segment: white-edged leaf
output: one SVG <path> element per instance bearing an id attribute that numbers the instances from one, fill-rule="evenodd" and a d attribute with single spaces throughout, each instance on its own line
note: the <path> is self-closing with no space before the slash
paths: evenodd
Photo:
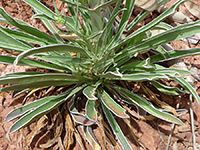
<path id="1" fill-rule="evenodd" d="M 16 59 L 14 63 L 15 65 L 18 64 L 19 61 L 23 58 L 30 55 L 40 53 L 47 52 L 56 51 L 60 51 L 63 52 L 61 51 L 65 52 L 63 51 L 73 52 L 80 53 L 84 55 L 88 55 L 85 52 L 85 50 L 79 47 L 71 46 L 73 45 L 63 44 L 54 44 L 56 45 L 42 46 L 44 47 L 35 48 L 25 51 L 19 55 Z"/>
<path id="2" fill-rule="evenodd" d="M 121 118 L 126 118 L 130 117 L 126 114 L 126 110 L 121 106 L 115 102 L 115 100 L 111 97 L 110 96 L 104 89 L 100 89 L 100 91 L 98 93 L 98 97 L 99 97 L 101 101 L 104 105 L 105 106 L 117 116 Z"/>
<path id="3" fill-rule="evenodd" d="M 88 100 L 97 100 L 97 97 L 95 96 L 96 92 L 96 88 L 98 87 L 92 86 L 87 86 L 83 91 L 83 93 L 86 97 Z"/>
<path id="4" fill-rule="evenodd" d="M 186 80 L 181 77 L 174 78 L 176 77 L 173 78 L 172 76 L 172 79 L 179 83 L 179 84 L 187 90 L 189 91 L 187 92 L 191 92 L 190 93 L 194 98 L 197 102 L 198 103 L 200 103 L 200 98 L 198 94 L 195 90 Z"/>
<path id="5" fill-rule="evenodd" d="M 103 110 L 106 117 L 108 121 L 110 126 L 111 126 L 111 128 L 113 131 L 115 135 L 119 141 L 123 149 L 124 150 L 132 150 L 131 146 L 130 145 L 126 139 L 126 138 L 123 133 L 118 124 L 114 118 L 112 114 L 108 108 L 102 103 Z"/>
<path id="6" fill-rule="evenodd" d="M 145 111 L 146 111 L 150 114 L 161 119 L 172 123 L 179 124 L 183 124 L 183 122 L 181 120 L 170 114 L 160 110 L 156 108 L 149 102 L 145 99 L 125 89 L 118 86 L 113 87 L 117 90 L 126 97 L 127 97 L 127 98 L 123 100 L 127 102 L 127 103 L 135 105 L 141 108 Z"/>
<path id="7" fill-rule="evenodd" d="M 86 112 L 86 116 L 90 119 L 94 121 L 97 121 L 97 114 L 96 105 L 97 101 L 91 100 L 88 99 L 85 107 Z"/>

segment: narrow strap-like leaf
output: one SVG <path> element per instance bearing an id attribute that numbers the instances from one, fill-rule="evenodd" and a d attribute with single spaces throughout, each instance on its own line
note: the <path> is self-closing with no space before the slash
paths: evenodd
<path id="1" fill-rule="evenodd" d="M 169 58 L 164 58 L 161 54 L 155 55 L 151 57 L 150 56 L 151 63 L 166 61 L 178 58 L 189 56 L 195 55 L 199 55 L 200 53 L 200 48 L 190 48 L 192 49 L 182 50 L 173 50 L 168 52 L 169 56 Z"/>
<path id="2" fill-rule="evenodd" d="M 125 6 L 126 10 L 124 11 L 118 27 L 118 31 L 122 30 L 120 29 L 123 28 L 123 30 L 124 30 L 128 22 L 127 21 L 130 17 L 132 13 L 134 6 L 135 0 L 127 0 L 125 4 Z M 122 35 L 118 35 L 119 37 Z M 126 23 L 125 25 L 123 24 Z"/>
<path id="3" fill-rule="evenodd" d="M 60 37 L 58 33 L 52 25 L 49 20 L 43 19 L 41 19 L 43 23 L 46 27 L 57 40 L 59 43 L 64 43 L 64 40 Z M 39 11 L 36 9 L 33 10 L 38 14 L 42 11 L 45 10 L 43 9 L 40 11 Z M 46 12 L 45 15 L 47 15 Z"/>
<path id="4" fill-rule="evenodd" d="M 178 40 L 178 39 L 186 37 L 196 33 L 200 32 L 200 21 L 196 21 L 198 22 L 182 25 L 177 27 L 162 33 L 156 35 L 151 38 L 148 39 L 133 47 L 132 47 L 125 49 L 121 52 L 116 55 L 114 59 L 116 60 L 114 61 L 121 61 L 124 59 L 126 60 L 126 62 L 132 58 L 131 55 L 132 57 L 135 53 L 140 52 L 147 49 L 156 47 L 163 44 L 167 43 L 171 41 Z M 126 56 L 129 56 L 128 59 Z M 169 52 L 168 54 L 170 55 Z M 124 58 L 125 56 L 126 58 Z"/>
<path id="5" fill-rule="evenodd" d="M 50 73 L 46 74 L 42 74 L 30 75 L 29 76 L 27 75 L 23 76 L 23 75 L 16 77 L 9 77 L 1 79 L 0 77 L 0 84 L 17 83 L 25 83 L 45 81 L 51 81 L 49 80 L 54 81 L 52 80 L 56 81 L 63 80 L 68 81 L 66 80 L 71 81 L 75 80 L 73 79 L 77 80 L 77 78 L 69 74 L 61 73 Z"/>
<path id="6" fill-rule="evenodd" d="M 0 29 L 7 33 L 8 34 L 12 37 L 17 39 L 29 42 L 41 45 L 47 45 L 48 41 L 47 43 L 47 40 L 43 39 L 41 39 L 37 37 L 27 34 L 23 32 L 18 32 L 20 31 L 10 29 L 8 28 L 4 28 L 0 26 Z M 9 40 L 9 42 L 13 44 L 14 43 Z M 8 40 L 7 38 L 6 40 Z"/>
<path id="7" fill-rule="evenodd" d="M 20 59 L 22 60 L 18 63 L 18 65 L 29 66 L 35 67 L 48 69 L 52 70 L 65 71 L 69 71 L 68 69 L 62 66 L 60 66 L 44 62 L 36 60 L 25 58 L 24 59 Z M 13 63 L 16 58 L 17 57 L 0 55 L 0 65 L 1 63 L 6 64 L 13 64 Z"/>
<path id="8" fill-rule="evenodd" d="M 35 9 L 36 9 L 41 12 L 47 15 L 52 18 L 55 18 L 53 17 L 57 15 L 56 14 L 44 5 L 40 2 L 37 0 L 25 0 L 23 1 L 29 4 L 29 5 Z"/>
<path id="9" fill-rule="evenodd" d="M 98 97 L 99 97 L 101 101 L 104 105 L 105 106 L 116 115 L 121 118 L 128 118 L 128 115 L 126 114 L 126 110 L 121 106 L 114 101 L 105 90 L 101 88 L 101 89 L 98 93 Z"/>
<path id="10" fill-rule="evenodd" d="M 79 47 L 71 46 L 73 45 L 63 44 L 57 44 L 55 45 L 45 46 L 37 48 L 34 48 L 27 51 L 25 51 L 18 56 L 15 61 L 14 64 L 16 64 L 23 58 L 30 55 L 40 53 L 47 52 L 56 51 L 60 51 L 63 52 L 61 51 L 65 52 L 63 51 L 73 52 L 80 53 L 86 56 L 88 55 L 85 52 L 85 50 Z"/>
<path id="11" fill-rule="evenodd" d="M 1 40 L 0 45 L 0 47 L 3 48 L 12 49 L 10 50 L 14 49 L 12 50 L 22 51 L 32 48 L 32 47 L 25 44 L 17 40 L 11 36 L 7 33 L 2 30 L 1 29 L 0 27 L 0 42 Z"/>
<path id="12" fill-rule="evenodd" d="M 48 97 L 42 98 L 38 100 L 36 100 L 30 103 L 17 108 L 8 113 L 5 119 L 6 121 L 10 121 L 14 119 L 23 115 L 29 111 L 31 111 L 35 109 L 35 108 L 40 106 L 41 105 L 45 104 L 47 102 L 56 98 L 60 97 L 62 96 L 50 96 Z"/>
<path id="13" fill-rule="evenodd" d="M 60 86 L 69 85 L 79 83 L 81 82 L 78 80 L 73 80 L 69 81 L 68 79 L 68 81 L 64 80 L 46 80 L 48 81 L 32 82 L 30 83 L 16 84 L 8 86 L 5 87 L 0 90 L 0 92 L 2 92 L 14 90 L 32 89 L 33 89 L 41 87 L 57 86 Z"/>
<path id="14" fill-rule="evenodd" d="M 69 98 L 81 90 L 81 89 L 86 86 L 84 85 L 77 87 L 72 90 L 72 91 L 67 94 L 63 95 L 59 97 L 60 96 L 55 96 L 55 98 L 48 101 L 42 105 L 38 106 L 37 108 L 32 111 L 31 111 L 23 116 L 12 125 L 9 132 L 14 132 L 25 126 L 31 122 L 46 114 L 53 109 L 57 108 L 58 106 L 64 102 Z"/>
<path id="15" fill-rule="evenodd" d="M 108 121 L 110 126 L 111 126 L 111 128 L 113 131 L 115 135 L 119 141 L 121 145 L 124 150 L 132 150 L 132 149 L 127 140 L 126 139 L 126 138 L 123 133 L 118 124 L 114 118 L 112 114 L 108 108 L 102 103 L 103 110 Z"/>
<path id="16" fill-rule="evenodd" d="M 57 43 L 56 39 L 49 35 L 44 32 L 41 31 L 25 23 L 21 23 L 20 21 L 20 23 L 14 19 L 14 18 L 9 15 L 8 14 L 1 6 L 0 8 L 0 13 L 9 23 L 10 24 L 17 27 L 18 28 L 32 35 L 34 35 L 39 38 L 44 39 L 45 39 L 49 42 L 47 43 L 55 44 Z"/>
<path id="17" fill-rule="evenodd" d="M 97 116 L 96 105 L 97 101 L 91 100 L 88 99 L 88 100 L 85 107 L 86 112 L 86 116 L 90 119 L 94 121 L 97 121 Z"/>
<path id="18" fill-rule="evenodd" d="M 187 90 L 189 91 L 187 92 L 191 92 L 190 93 L 194 98 L 197 102 L 198 103 L 200 104 L 200 98 L 198 94 L 194 88 L 184 79 L 181 77 L 176 77 L 178 78 L 173 77 L 171 78 L 177 82 Z"/>
<path id="19" fill-rule="evenodd" d="M 66 98 L 66 94 L 65 96 L 59 97 L 58 98 L 56 97 L 50 101 L 48 101 L 42 105 L 41 105 L 32 111 L 28 113 L 22 117 L 12 125 L 9 132 L 12 133 L 16 131 L 25 126 L 32 121 L 33 121 L 40 117 L 41 116 L 42 116 L 48 113 L 48 112 L 56 107 L 57 107 L 62 103 L 63 103 Z"/>
<path id="20" fill-rule="evenodd" d="M 97 100 L 97 97 L 95 96 L 96 92 L 96 88 L 98 87 L 93 86 L 89 86 L 87 87 L 83 90 L 83 94 L 87 97 L 88 100 Z"/>
<path id="21" fill-rule="evenodd" d="M 127 99 L 123 100 L 130 104 L 136 105 L 137 106 L 143 109 L 154 116 L 166 121 L 177 124 L 183 124 L 183 122 L 181 120 L 170 114 L 165 112 L 163 112 L 156 108 L 149 102 L 145 99 L 125 89 L 118 86 L 113 87 L 126 97 L 127 97 Z"/>
<path id="22" fill-rule="evenodd" d="M 187 93 L 186 91 L 183 91 L 176 87 L 172 87 L 164 85 L 156 81 L 151 81 L 151 84 L 158 90 L 163 93 L 170 95 L 179 95 Z"/>
<path id="23" fill-rule="evenodd" d="M 186 0 L 180 0 L 178 1 L 169 9 L 160 15 L 155 19 L 146 25 L 133 32 L 133 33 L 128 36 L 117 45 L 114 47 L 113 47 L 114 49 L 120 46 L 120 47 L 127 43 L 129 41 L 134 38 L 138 35 L 142 33 L 147 31 L 157 24 L 163 20 L 168 16 L 174 13 L 174 12 L 180 4 L 184 2 Z"/>

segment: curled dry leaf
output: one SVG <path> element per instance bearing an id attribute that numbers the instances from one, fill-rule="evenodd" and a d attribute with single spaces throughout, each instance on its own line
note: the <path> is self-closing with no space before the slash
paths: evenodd
<path id="1" fill-rule="evenodd" d="M 58 143 L 58 141 L 61 136 L 63 128 L 63 122 L 62 117 L 59 111 L 57 111 L 57 115 L 56 113 L 54 117 L 57 116 L 55 122 L 52 122 L 53 126 L 52 128 L 53 130 L 53 136 L 54 136 L 53 138 L 48 140 L 46 143 L 42 144 L 39 145 L 40 148 L 45 148 L 43 149 L 51 147 L 56 143 Z M 52 132 L 51 130 L 48 131 Z"/>
<path id="2" fill-rule="evenodd" d="M 29 146 L 30 145 L 33 139 L 38 131 L 45 126 L 46 126 L 47 122 L 47 120 L 46 116 L 44 116 L 40 118 L 37 123 L 33 130 L 31 132 L 26 138 L 26 142 Z"/>
<path id="3" fill-rule="evenodd" d="M 184 3 L 185 6 L 191 14 L 199 18 L 200 18 L 200 5 L 197 4 L 191 1 L 188 1 Z"/>
<path id="4" fill-rule="evenodd" d="M 64 145 L 66 149 L 67 150 L 69 150 L 72 146 L 74 143 L 73 134 L 74 136 L 74 126 L 73 121 L 72 121 L 68 110 L 66 106 L 65 109 L 66 110 L 64 115 L 65 121 L 65 127 L 67 132 L 67 136 L 65 136 L 64 141 Z"/>
<path id="5" fill-rule="evenodd" d="M 135 5 L 143 9 L 148 11 L 152 11 L 156 9 L 158 5 L 158 4 L 157 0 L 135 0 Z"/>

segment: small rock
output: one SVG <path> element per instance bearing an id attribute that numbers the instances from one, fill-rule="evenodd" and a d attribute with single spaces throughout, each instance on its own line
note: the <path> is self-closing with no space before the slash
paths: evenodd
<path id="1" fill-rule="evenodd" d="M 178 150 L 178 146 L 177 141 L 175 141 L 172 148 L 174 150 Z"/>
<path id="2" fill-rule="evenodd" d="M 175 12 L 175 13 L 170 16 L 172 21 L 183 24 L 186 23 L 191 22 L 191 20 L 187 15 L 182 12 L 178 11 Z"/>

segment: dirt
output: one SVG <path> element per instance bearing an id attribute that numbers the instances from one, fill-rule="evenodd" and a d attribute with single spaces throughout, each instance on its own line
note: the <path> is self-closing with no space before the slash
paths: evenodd
<path id="1" fill-rule="evenodd" d="M 146 149 L 151 150 L 161 150 L 166 149 L 167 142 L 172 128 L 172 124 L 163 121 L 158 119 L 151 121 L 145 121 L 139 120 L 132 118 L 131 121 L 132 130 L 138 138 L 138 140 Z M 21 96 L 14 99 L 12 99 L 12 92 L 7 92 L 9 93 L 5 93 L 5 97 L 3 100 L 3 95 L 0 96 L 1 103 L 0 106 L 0 150 L 14 150 L 23 149 L 23 139 L 27 137 L 25 133 L 31 132 L 30 131 L 35 125 L 34 123 L 24 129 L 24 131 L 19 131 L 9 135 L 7 133 L 13 121 L 9 122 L 4 121 L 6 115 L 12 110 L 17 107 L 21 106 L 22 100 Z M 169 149 L 175 150 L 176 145 L 179 150 L 192 149 L 192 136 L 190 120 L 189 105 L 189 96 L 185 95 L 180 97 L 167 96 L 162 94 L 158 97 L 175 108 L 180 99 L 180 107 L 188 110 L 189 111 L 179 117 L 185 124 L 182 126 L 175 126 L 174 133 L 173 131 L 170 147 Z M 32 19 L 33 12 L 29 6 L 21 0 L 14 1 L 8 0 L 3 0 L 0 2 L 0 6 L 5 8 L 8 13 L 14 17 L 21 19 L 29 23 L 43 31 L 47 31 L 46 30 L 39 20 Z M 200 144 L 200 106 L 193 100 L 194 120 L 196 139 L 197 144 Z M 0 75 L 13 72 L 20 72 L 25 71 L 29 68 L 19 66 L 15 67 L 8 65 L 0 64 Z M 128 141 L 134 149 L 138 149 L 137 144 L 130 134 L 126 127 L 125 123 L 120 119 L 116 120 L 119 122 L 122 129 L 126 136 Z M 200 44 L 195 45 L 179 40 L 170 43 L 174 49 L 187 49 L 191 47 L 200 47 Z M 197 68 L 200 74 L 200 56 L 191 56 L 183 59 L 186 64 Z M 54 11 L 53 0 L 41 0 L 41 2 Z M 189 15 L 191 19 L 196 20 L 198 19 L 193 16 L 185 9 L 184 5 L 181 5 L 180 10 Z M 195 81 L 194 87 L 200 95 L 200 81 Z M 55 0 L 60 12 L 63 8 L 62 3 L 57 0 Z M 7 54 L 6 50 L 0 50 L 0 54 Z M 173 0 L 168 3 L 168 7 L 176 1 L 177 0 Z M 200 5 L 200 0 L 192 0 L 196 3 Z M 32 144 L 31 149 L 39 149 Z M 76 143 L 74 149 L 80 149 Z M 97 136 L 101 137 L 100 133 L 96 132 Z M 86 144 L 88 149 L 91 149 L 87 142 Z M 176 86 L 173 81 L 169 84 Z M 5 26 L 5 24 L 1 24 L 1 25 Z M 37 138 L 32 140 L 38 140 Z"/>

